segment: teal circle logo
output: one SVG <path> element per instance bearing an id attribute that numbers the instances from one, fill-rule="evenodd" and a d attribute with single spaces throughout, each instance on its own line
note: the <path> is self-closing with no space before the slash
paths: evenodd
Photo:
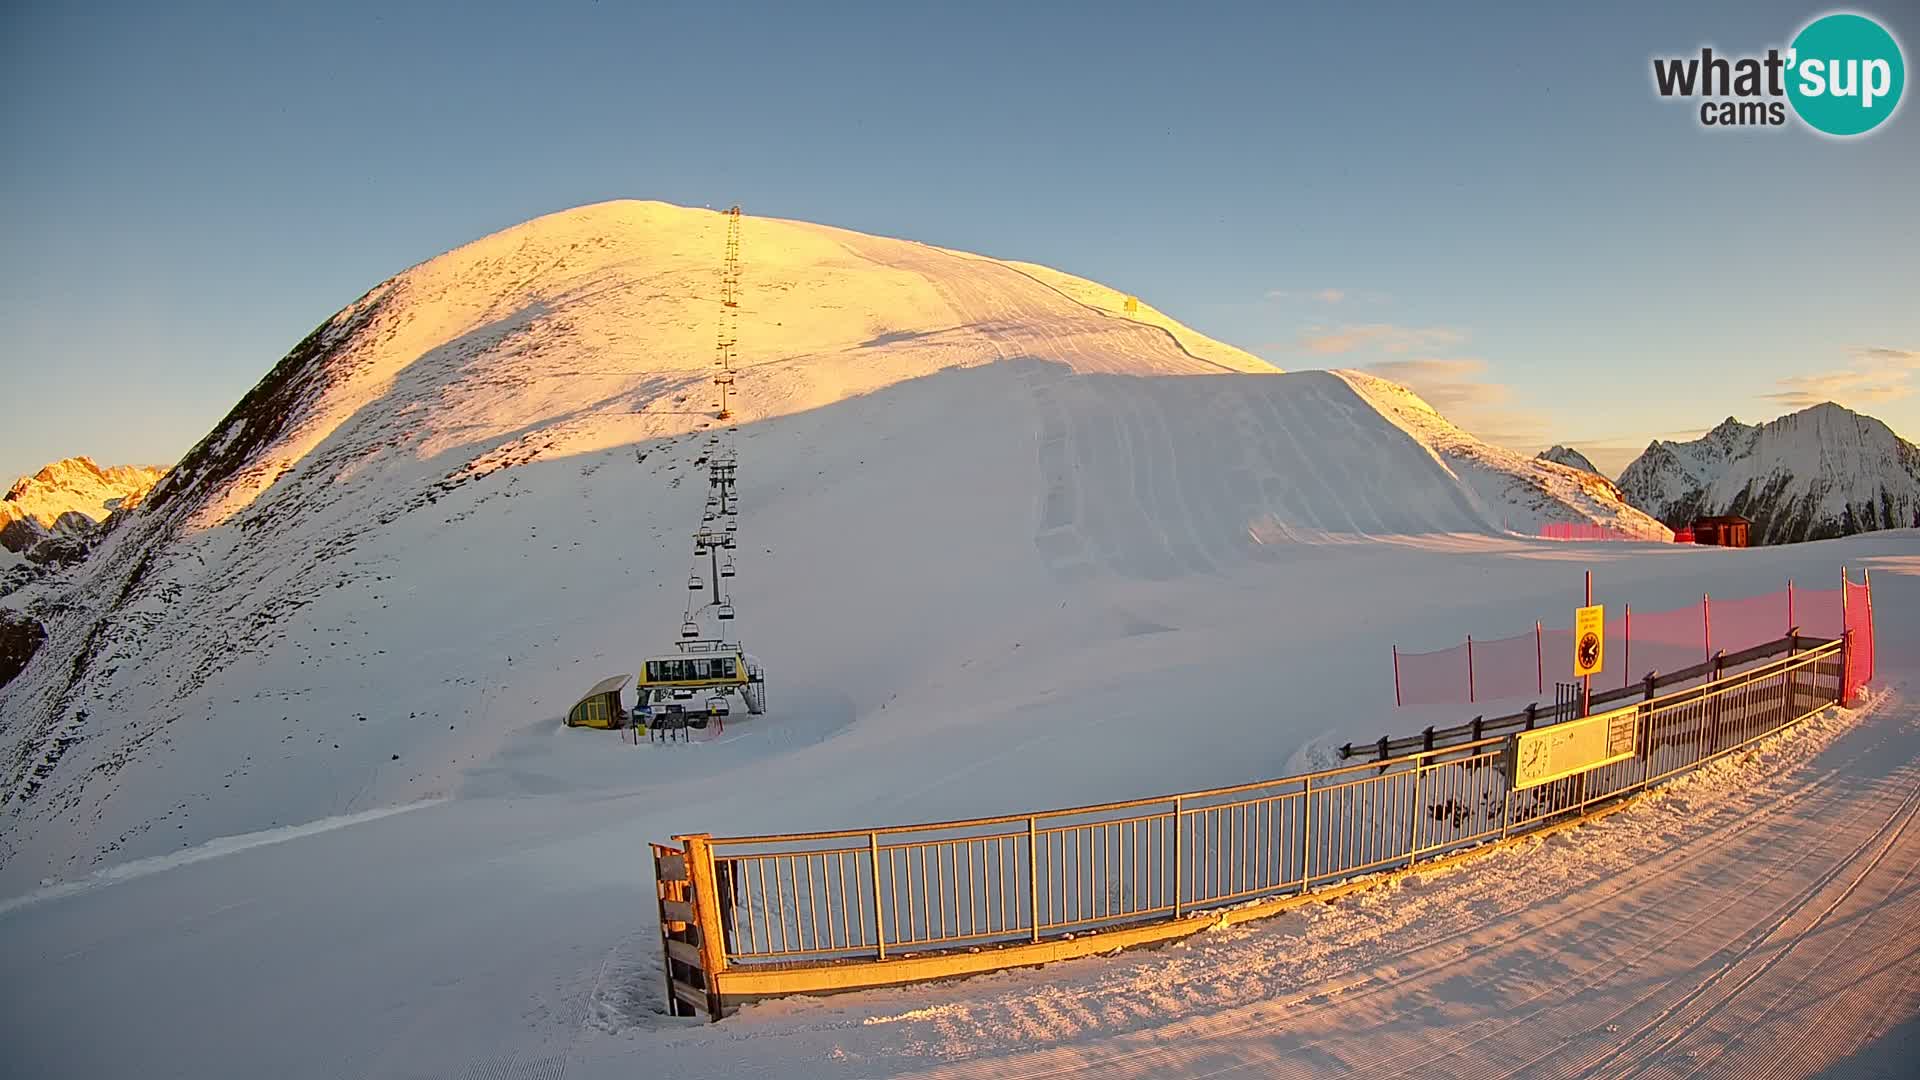
<path id="1" fill-rule="evenodd" d="M 1787 94 L 1794 110 L 1805 123 L 1824 134 L 1845 137 L 1867 133 L 1888 119 L 1898 106 L 1904 86 L 1904 60 L 1897 42 L 1878 22 L 1857 14 L 1836 12 L 1810 22 L 1792 41 L 1788 56 Z"/>

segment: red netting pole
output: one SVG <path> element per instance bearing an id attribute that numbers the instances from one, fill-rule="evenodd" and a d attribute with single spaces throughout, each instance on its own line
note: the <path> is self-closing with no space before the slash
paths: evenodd
<path id="1" fill-rule="evenodd" d="M 1710 606 L 1710 596 L 1703 593 L 1703 634 L 1704 656 L 1707 661 L 1711 663 L 1712 656 Z"/>
<path id="2" fill-rule="evenodd" d="M 1871 575 L 1870 568 L 1863 568 L 1863 577 L 1867 615 L 1866 627 L 1867 631 L 1867 643 L 1868 669 L 1865 676 L 1865 681 L 1871 681 L 1875 674 L 1874 668 L 1877 661 L 1876 629 L 1874 623 L 1874 612 L 1871 589 Z"/>
<path id="3" fill-rule="evenodd" d="M 1856 638 L 1852 631 L 1848 614 L 1848 596 L 1850 581 L 1843 565 L 1841 594 L 1842 614 L 1843 667 L 1841 697 L 1841 704 L 1851 704 L 1853 681 L 1853 651 Z"/>
<path id="4" fill-rule="evenodd" d="M 1543 644 L 1542 640 L 1543 634 L 1541 622 L 1536 620 L 1536 647 L 1537 693 L 1544 693 L 1544 683 Z"/>
<path id="5" fill-rule="evenodd" d="M 1630 683 L 1631 657 L 1631 603 L 1625 605 L 1624 657 L 1622 666 L 1623 688 Z"/>
<path id="6" fill-rule="evenodd" d="M 1789 578 L 1787 584 L 1787 623 L 1788 633 L 1791 634 L 1793 628 L 1796 624 L 1794 618 L 1794 589 L 1793 580 Z"/>
<path id="7" fill-rule="evenodd" d="M 1400 675 L 1397 651 L 1397 643 L 1393 647 L 1393 659 L 1394 681 L 1397 708 L 1402 706 L 1402 699 L 1400 681 Z"/>
<path id="8" fill-rule="evenodd" d="M 1466 638 L 1467 656 L 1467 662 L 1469 681 L 1469 702 L 1473 703 L 1476 699 L 1475 694 L 1475 684 L 1472 639 L 1470 633 Z"/>

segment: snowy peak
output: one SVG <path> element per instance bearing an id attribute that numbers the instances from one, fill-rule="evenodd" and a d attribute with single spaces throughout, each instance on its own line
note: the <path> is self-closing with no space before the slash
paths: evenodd
<path id="1" fill-rule="evenodd" d="M 1692 442 L 1655 442 L 1621 474 L 1620 487 L 1632 503 L 1674 527 L 1703 514 L 1737 514 L 1753 519 L 1755 543 L 1786 543 L 1914 525 L 1920 512 L 1920 451 L 1878 420 L 1828 401 L 1761 425 L 1746 425 L 1731 417 Z"/>
<path id="2" fill-rule="evenodd" d="M 1336 373 L 1433 456 L 1475 496 L 1485 517 L 1513 531 L 1534 534 L 1544 524 L 1567 522 L 1598 524 L 1624 534 L 1660 541 L 1671 540 L 1671 530 L 1627 502 L 1614 485 L 1589 467 L 1582 469 L 1540 457 L 1533 458 L 1481 441 L 1450 422 L 1409 388 L 1361 371 L 1345 370 Z"/>
<path id="3" fill-rule="evenodd" d="M 136 464 L 101 468 L 88 456 L 78 456 L 51 463 L 34 474 L 19 478 L 0 501 L 0 541 L 13 551 L 24 551 L 21 543 L 51 535 L 82 536 L 116 510 L 132 510 L 165 473 L 164 469 Z"/>
<path id="4" fill-rule="evenodd" d="M 1574 448 L 1557 444 L 1552 447 L 1537 454 L 1536 458 L 1599 475 L 1599 470 L 1582 454 Z"/>

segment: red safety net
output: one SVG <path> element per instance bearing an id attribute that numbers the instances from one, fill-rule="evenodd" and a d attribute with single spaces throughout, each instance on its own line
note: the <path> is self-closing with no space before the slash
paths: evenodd
<path id="1" fill-rule="evenodd" d="M 1542 643 L 1532 631 L 1523 635 L 1474 643 L 1475 679 L 1475 700 L 1496 700 L 1515 697 L 1535 697 L 1543 693 L 1538 659 Z M 1552 683 L 1548 680 L 1545 689 L 1550 692 Z"/>
<path id="2" fill-rule="evenodd" d="M 1788 589 L 1755 597 L 1729 599 L 1705 598 L 1684 608 L 1644 612 L 1625 607 L 1607 612 L 1605 666 L 1595 682 L 1604 685 L 1627 685 L 1652 673 L 1677 671 L 1708 662 L 1718 653 L 1734 653 L 1781 638 L 1796 626 L 1804 637 L 1837 639 L 1843 630 L 1866 626 L 1865 669 L 1871 678 L 1870 598 L 1863 585 L 1850 585 L 1843 619 L 1841 590 Z M 1422 653 L 1396 652 L 1396 700 L 1403 705 L 1462 704 L 1546 696 L 1554 683 L 1572 679 L 1573 631 L 1562 628 L 1540 630 L 1505 638 L 1473 641 L 1447 649 Z"/>
<path id="3" fill-rule="evenodd" d="M 1400 705 L 1450 704 L 1475 700 L 1471 686 L 1468 646 L 1463 644 L 1452 648 L 1416 654 L 1396 654 L 1395 665 L 1396 687 L 1396 703 Z"/>
<path id="4" fill-rule="evenodd" d="M 1845 628 L 1842 615 L 1841 589 L 1812 590 L 1796 588 L 1793 592 L 1794 620 L 1802 635 L 1830 640 L 1840 638 Z"/>
<path id="5" fill-rule="evenodd" d="M 1850 703 L 1856 701 L 1861 688 L 1872 681 L 1874 676 L 1875 658 L 1871 591 L 1866 583 L 1857 585 L 1849 580 L 1845 582 L 1844 623 L 1851 640 L 1846 662 L 1844 700 Z"/>
<path id="6" fill-rule="evenodd" d="M 1643 538 L 1603 525 L 1585 522 L 1551 522 L 1540 525 L 1540 538 L 1565 541 L 1610 541 L 1637 540 Z"/>

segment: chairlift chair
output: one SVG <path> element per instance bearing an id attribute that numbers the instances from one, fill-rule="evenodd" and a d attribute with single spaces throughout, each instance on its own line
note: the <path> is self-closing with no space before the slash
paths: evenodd
<path id="1" fill-rule="evenodd" d="M 723 602 L 718 606 L 716 614 L 718 619 L 723 620 L 732 620 L 734 617 L 734 610 L 730 602 Z"/>
<path id="2" fill-rule="evenodd" d="M 690 591 L 701 591 L 705 586 L 704 581 L 698 574 L 690 576 L 688 584 Z"/>
<path id="3" fill-rule="evenodd" d="M 683 623 L 680 636 L 684 639 L 694 639 L 698 637 L 700 632 L 697 624 L 689 620 Z"/>
<path id="4" fill-rule="evenodd" d="M 737 518 L 730 514 L 724 526 L 726 533 L 733 533 L 737 531 L 738 527 Z"/>
<path id="5" fill-rule="evenodd" d="M 735 576 L 735 565 L 730 559 L 720 567 L 720 576 L 723 578 L 730 578 Z"/>

